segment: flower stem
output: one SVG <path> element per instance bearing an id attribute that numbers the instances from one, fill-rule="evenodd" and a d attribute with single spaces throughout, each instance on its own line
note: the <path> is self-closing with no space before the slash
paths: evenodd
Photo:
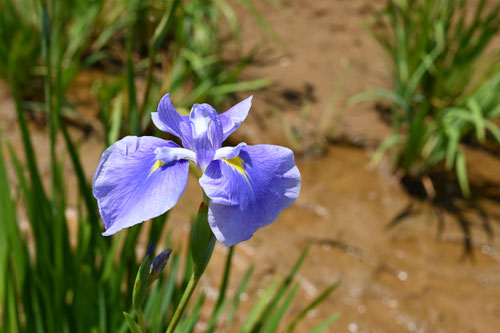
<path id="1" fill-rule="evenodd" d="M 201 276 L 197 274 L 193 273 L 185 290 L 184 291 L 182 298 L 177 307 L 170 323 L 165 333 L 173 333 L 186 307 L 189 300 L 192 295 L 195 288 Z"/>

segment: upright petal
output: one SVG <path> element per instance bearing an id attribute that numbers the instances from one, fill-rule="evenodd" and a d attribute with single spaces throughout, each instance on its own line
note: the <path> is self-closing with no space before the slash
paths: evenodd
<path id="1" fill-rule="evenodd" d="M 219 115 L 222 124 L 223 134 L 223 139 L 222 141 L 226 140 L 228 136 L 234 132 L 246 118 L 250 109 L 253 96 L 251 96 L 246 99 L 235 105 L 228 110 L 223 113 Z"/>
<path id="2" fill-rule="evenodd" d="M 215 151 L 222 146 L 222 127 L 217 111 L 207 104 L 194 104 L 190 114 L 193 142 L 193 147 L 196 154 L 196 160 L 199 167 L 204 170 L 209 163 L 214 159 Z"/>
<path id="3" fill-rule="evenodd" d="M 152 120 L 156 127 L 162 131 L 170 133 L 177 136 L 182 140 L 183 146 L 189 149 L 192 149 L 192 133 L 189 116 L 180 115 L 173 106 L 171 102 L 168 93 L 161 100 L 158 107 L 158 112 L 152 112 Z"/>
<path id="4" fill-rule="evenodd" d="M 268 145 L 256 145 L 241 148 L 238 156 L 230 159 L 215 160 L 208 166 L 200 179 L 200 183 L 210 200 L 209 211 L 209 221 L 211 228 L 218 240 L 227 246 L 231 246 L 245 240 L 249 239 L 257 229 L 267 225 L 274 221 L 282 210 L 290 206 L 297 198 L 299 194 L 301 181 L 300 174 L 295 164 L 292 150 L 283 147 Z"/>
<path id="5" fill-rule="evenodd" d="M 189 162 L 185 160 L 174 161 L 167 163 L 157 160 L 155 150 L 162 147 L 178 147 L 175 143 L 153 137 L 138 137 L 128 136 L 110 146 L 103 154 L 96 171 L 93 182 L 93 193 L 98 202 L 100 213 L 106 228 L 104 235 L 111 235 L 122 229 L 163 214 L 174 206 L 184 191 L 187 185 Z"/>

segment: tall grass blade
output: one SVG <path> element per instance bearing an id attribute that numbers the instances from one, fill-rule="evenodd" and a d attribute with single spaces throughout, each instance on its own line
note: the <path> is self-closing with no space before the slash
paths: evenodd
<path id="1" fill-rule="evenodd" d="M 254 267 L 252 264 L 247 270 L 240 283 L 237 289 L 231 306 L 229 315 L 227 321 L 226 326 L 229 327 L 232 325 L 234 319 L 241 301 L 241 298 L 246 289 L 248 285 L 248 283 L 253 272 Z"/>
<path id="2" fill-rule="evenodd" d="M 338 281 L 327 288 L 310 303 L 294 318 L 285 331 L 290 333 L 294 331 L 299 322 L 306 316 L 308 312 L 312 310 L 326 299 L 340 284 Z"/>
<path id="3" fill-rule="evenodd" d="M 310 333 L 320 333 L 322 332 L 336 320 L 337 320 L 339 316 L 336 314 L 329 317 L 312 330 L 311 329 Z"/>
<path id="4" fill-rule="evenodd" d="M 269 303 L 266 308 L 258 322 L 253 332 L 255 332 L 261 329 L 264 323 L 266 323 L 269 318 L 274 312 L 278 303 L 281 299 L 290 285 L 293 281 L 298 271 L 302 265 L 310 249 L 310 243 L 304 249 L 292 268 L 286 277 L 281 284 L 278 290 Z"/>
<path id="5" fill-rule="evenodd" d="M 269 318 L 264 327 L 262 333 L 271 333 L 276 332 L 284 316 L 295 296 L 297 292 L 300 285 L 299 283 L 296 283 L 290 291 L 283 301 L 281 305 L 276 311 L 273 317 Z"/>
<path id="6" fill-rule="evenodd" d="M 132 317 L 131 315 L 126 312 L 123 312 L 123 314 L 125 318 L 131 333 L 144 333 L 139 326 Z"/>
<path id="7" fill-rule="evenodd" d="M 251 332 L 266 309 L 266 304 L 271 300 L 272 296 L 278 287 L 279 279 L 274 279 L 269 285 L 264 292 L 262 296 L 261 296 L 249 315 L 246 319 L 243 326 L 239 332 L 242 333 L 247 333 Z"/>

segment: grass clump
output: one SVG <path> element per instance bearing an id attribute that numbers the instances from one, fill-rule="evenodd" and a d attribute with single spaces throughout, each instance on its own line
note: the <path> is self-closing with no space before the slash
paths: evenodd
<path id="1" fill-rule="evenodd" d="M 453 170 L 463 195 L 468 196 L 470 192 L 464 145 L 473 142 L 486 146 L 498 146 L 500 139 L 500 130 L 498 122 L 500 114 L 500 48 L 497 40 L 500 27 L 500 3 L 493 1 L 444 0 L 440 1 L 424 0 L 389 0 L 384 9 L 376 14 L 371 31 L 378 42 L 388 56 L 392 83 L 391 90 L 378 88 L 359 95 L 354 100 L 374 98 L 388 101 L 393 134 L 381 144 L 374 157 L 374 162 L 378 161 L 386 151 L 390 152 L 394 166 L 403 176 L 417 181 L 437 169 Z"/>

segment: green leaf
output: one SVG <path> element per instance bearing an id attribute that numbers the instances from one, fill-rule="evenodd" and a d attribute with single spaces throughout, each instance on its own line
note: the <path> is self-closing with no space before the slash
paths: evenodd
<path id="1" fill-rule="evenodd" d="M 133 297 L 132 295 L 134 309 L 139 313 L 142 309 L 142 305 L 147 295 L 147 290 L 149 285 L 150 275 L 150 268 L 153 261 L 152 244 L 151 244 L 147 252 L 146 256 L 142 262 L 136 275 L 133 291 Z"/>
<path id="2" fill-rule="evenodd" d="M 337 320 L 339 316 L 336 314 L 333 315 L 329 317 L 317 326 L 312 330 L 311 329 L 310 333 L 320 333 L 324 330 L 336 320 Z"/>
<path id="3" fill-rule="evenodd" d="M 270 318 L 266 323 L 263 330 L 263 333 L 271 333 L 276 332 L 278 328 L 280 323 L 294 298 L 299 288 L 300 284 L 297 282 L 288 294 L 284 300 L 281 305 L 276 311 L 273 317 Z"/>
<path id="4" fill-rule="evenodd" d="M 308 244 L 303 250 L 301 254 L 290 271 L 287 276 L 281 284 L 279 289 L 273 297 L 271 301 L 267 306 L 265 311 L 262 314 L 262 318 L 260 318 L 258 322 L 258 326 L 262 326 L 274 312 L 277 305 L 281 298 L 285 293 L 288 288 L 293 281 L 298 271 L 302 265 L 310 249 L 310 244 Z"/>
<path id="5" fill-rule="evenodd" d="M 375 152 L 370 162 L 370 167 L 374 168 L 380 161 L 387 150 L 393 146 L 394 146 L 401 143 L 403 139 L 403 137 L 399 135 L 392 135 L 383 141 L 379 146 Z"/>
<path id="6" fill-rule="evenodd" d="M 209 322 L 208 328 L 206 329 L 205 333 L 209 333 L 214 332 L 217 326 L 218 322 L 218 320 L 222 314 L 225 308 L 228 301 L 227 299 L 223 299 L 219 306 L 218 306 L 214 309 L 216 310 L 212 316 Z"/>
<path id="7" fill-rule="evenodd" d="M 192 229 L 190 245 L 191 253 L 194 264 L 194 272 L 198 277 L 202 275 L 211 257 L 215 244 L 215 238 L 208 224 L 208 206 L 203 202 L 200 207 Z"/>
<path id="8" fill-rule="evenodd" d="M 326 299 L 340 284 L 340 282 L 335 282 L 335 283 L 328 287 L 310 303 L 297 315 L 289 325 L 285 331 L 290 333 L 294 331 L 298 323 L 306 316 L 308 312 L 312 310 Z"/>
<path id="9" fill-rule="evenodd" d="M 229 316 L 227 320 L 226 327 L 230 327 L 234 319 L 241 300 L 242 295 L 246 289 L 248 285 L 248 283 L 253 272 L 254 267 L 252 264 L 247 270 L 240 283 L 234 296 L 233 302 L 230 311 Z"/>
<path id="10" fill-rule="evenodd" d="M 476 132 L 476 136 L 479 141 L 484 141 L 485 137 L 485 121 L 482 114 L 481 109 L 477 101 L 473 98 L 467 102 L 467 104 L 472 113 L 472 115 L 475 127 Z"/>
<path id="11" fill-rule="evenodd" d="M 489 120 L 488 119 L 485 123 L 485 126 L 498 142 L 500 143 L 500 128 L 493 122 Z"/>
<path id="12" fill-rule="evenodd" d="M 210 319 L 209 326 L 205 333 L 209 333 L 214 331 L 216 327 L 218 319 L 222 313 L 224 308 L 227 303 L 226 292 L 229 281 L 231 269 L 233 255 L 235 246 L 231 246 L 228 250 L 226 258 L 226 261 L 223 273 L 222 278 L 221 284 L 219 288 L 219 295 L 216 303 L 214 307 L 213 314 Z"/>
<path id="13" fill-rule="evenodd" d="M 118 140 L 122 123 L 122 119 L 123 103 L 124 98 L 123 94 L 120 94 L 113 99 L 109 132 L 108 133 L 108 141 L 111 145 Z"/>
<path id="14" fill-rule="evenodd" d="M 180 322 L 175 331 L 177 333 L 189 333 L 193 331 L 197 322 L 198 322 L 205 299 L 205 293 L 200 293 L 196 301 L 192 311 L 189 315 L 184 317 L 184 320 Z"/>
<path id="15" fill-rule="evenodd" d="M 253 327 L 257 324 L 257 322 L 262 315 L 265 310 L 266 304 L 269 302 L 277 288 L 279 280 L 278 279 L 274 279 L 264 292 L 257 303 L 253 308 L 251 312 L 245 321 L 243 326 L 239 332 L 242 333 L 247 333 L 251 331 Z"/>
<path id="16" fill-rule="evenodd" d="M 462 150 L 458 150 L 457 152 L 456 163 L 456 171 L 459 184 L 462 192 L 465 197 L 469 197 L 470 195 L 470 190 L 467 173 L 466 161 L 464 152 Z"/>
<path id="17" fill-rule="evenodd" d="M 153 319 L 152 320 L 150 332 L 155 333 L 159 333 L 161 330 L 170 306 L 173 304 L 172 300 L 176 286 L 176 281 L 177 275 L 181 261 L 179 256 L 175 256 L 172 260 L 171 270 L 168 275 L 167 281 L 163 283 L 162 287 L 159 293 L 151 293 L 156 296 L 155 298 L 155 302 L 151 304 L 151 306 L 146 305 L 146 310 L 145 312 L 148 317 Z"/>
<path id="18" fill-rule="evenodd" d="M 143 333 L 140 328 L 138 324 L 135 321 L 127 312 L 123 312 L 123 314 L 125 318 L 131 332 L 132 333 Z"/>
<path id="19" fill-rule="evenodd" d="M 455 157 L 457 153 L 459 140 L 460 139 L 460 135 L 459 131 L 455 128 L 450 126 L 451 127 L 446 128 L 447 140 L 448 142 L 446 150 L 446 167 L 448 170 L 452 168 L 455 160 Z"/>
<path id="20" fill-rule="evenodd" d="M 232 83 L 224 84 L 216 87 L 212 89 L 211 93 L 215 95 L 225 95 L 238 92 L 261 89 L 271 85 L 272 81 L 267 78 L 260 79 L 249 81 L 244 81 Z"/>
<path id="21" fill-rule="evenodd" d="M 162 43 L 165 41 L 166 35 L 170 28 L 173 22 L 175 12 L 179 4 L 180 0 L 174 0 L 169 3 L 165 12 L 165 13 L 160 22 L 156 28 L 150 43 L 152 50 L 152 52 L 156 52 Z"/>

